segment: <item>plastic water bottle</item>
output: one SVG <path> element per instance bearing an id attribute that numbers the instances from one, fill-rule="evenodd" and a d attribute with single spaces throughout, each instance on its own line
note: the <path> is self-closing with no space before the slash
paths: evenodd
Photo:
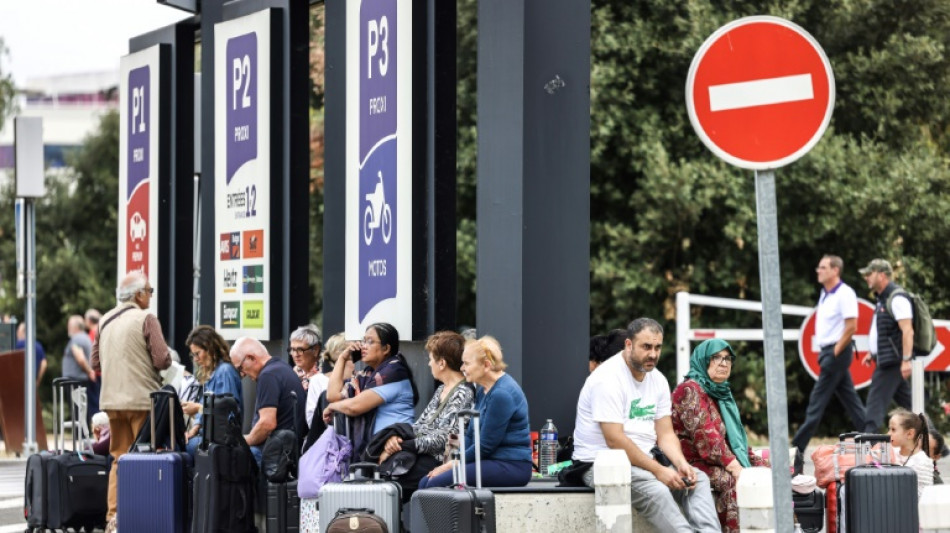
<path id="1" fill-rule="evenodd" d="M 539 449 L 539 471 L 542 477 L 549 477 L 548 471 L 548 467 L 556 463 L 557 461 L 558 435 L 558 431 L 551 418 L 547 420 L 540 432 Z"/>

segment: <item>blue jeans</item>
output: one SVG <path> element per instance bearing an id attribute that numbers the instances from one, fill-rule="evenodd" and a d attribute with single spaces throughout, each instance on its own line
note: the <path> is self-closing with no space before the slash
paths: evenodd
<path id="1" fill-rule="evenodd" d="M 529 461 L 482 460 L 482 485 L 486 487 L 515 487 L 524 486 L 531 480 L 532 466 Z M 452 472 L 448 471 L 431 478 L 424 476 L 419 483 L 419 490 L 434 487 L 447 487 L 452 485 Z M 475 486 L 476 482 L 475 465 L 469 461 L 466 465 L 466 477 L 468 486 Z"/>

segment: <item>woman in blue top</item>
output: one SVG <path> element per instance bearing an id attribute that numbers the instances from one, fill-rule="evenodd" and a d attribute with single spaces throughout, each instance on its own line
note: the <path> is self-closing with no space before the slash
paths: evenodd
<path id="1" fill-rule="evenodd" d="M 479 427 L 481 439 L 480 451 L 483 487 L 525 486 L 530 480 L 532 472 L 531 449 L 527 400 L 518 383 L 503 371 L 506 367 L 498 341 L 491 336 L 485 336 L 466 345 L 462 358 L 462 369 L 467 381 L 476 384 L 475 408 L 480 412 Z M 420 481 L 419 488 L 450 486 L 452 482 L 451 461 L 436 468 Z M 471 484 L 476 479 L 474 462 L 475 454 L 473 430 L 470 423 L 466 431 L 466 479 Z"/>
<path id="2" fill-rule="evenodd" d="M 199 325 L 190 332 L 186 340 L 192 355 L 197 381 L 202 384 L 204 392 L 212 392 L 216 395 L 230 394 L 236 399 L 239 413 L 242 405 L 242 390 L 240 376 L 230 361 L 227 343 L 211 326 Z M 183 411 L 190 416 L 194 416 L 194 425 L 186 432 L 187 450 L 193 457 L 201 441 L 200 431 L 202 423 L 201 404 L 196 402 L 182 402 Z"/>
<path id="3" fill-rule="evenodd" d="M 352 342 L 338 358 L 329 379 L 326 398 L 329 403 L 323 413 L 324 422 L 330 424 L 334 412 L 341 412 L 352 419 L 351 436 L 353 443 L 354 457 L 359 457 L 373 435 L 392 424 L 401 423 L 412 424 L 414 417 L 414 406 L 418 400 L 418 392 L 413 381 L 413 375 L 404 357 L 399 351 L 399 334 L 395 327 L 387 323 L 376 323 L 367 328 L 362 342 Z M 365 366 L 348 380 L 345 375 L 346 363 L 352 359 L 355 351 Z"/>

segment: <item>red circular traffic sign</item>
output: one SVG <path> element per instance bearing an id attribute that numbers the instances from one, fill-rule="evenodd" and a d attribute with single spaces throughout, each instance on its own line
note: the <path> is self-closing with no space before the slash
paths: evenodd
<path id="1" fill-rule="evenodd" d="M 862 364 L 862 360 L 868 352 L 868 339 L 874 312 L 874 306 L 866 300 L 858 298 L 858 313 L 856 329 L 853 338 L 857 348 L 850 366 L 850 371 L 855 387 L 859 389 L 869 386 L 875 365 L 873 361 L 869 367 Z M 817 380 L 821 370 L 818 362 L 819 350 L 815 336 L 816 313 L 812 312 L 803 323 L 800 332 L 798 344 L 799 354 L 801 360 L 809 374 Z"/>
<path id="2" fill-rule="evenodd" d="M 831 118 L 835 96 L 834 78 L 830 63 L 817 41 L 801 27 L 784 19 L 768 16 L 755 16 L 740 19 L 723 26 L 707 39 L 693 58 L 686 84 L 687 107 L 691 123 L 704 144 L 720 158 L 738 167 L 760 170 L 781 167 L 796 160 L 809 151 L 820 139 Z"/>

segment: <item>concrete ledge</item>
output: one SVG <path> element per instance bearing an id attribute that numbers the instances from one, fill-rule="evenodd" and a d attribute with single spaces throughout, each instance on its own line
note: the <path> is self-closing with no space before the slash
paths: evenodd
<path id="1" fill-rule="evenodd" d="M 531 491 L 531 484 L 517 492 L 501 489 L 495 493 L 496 531 L 548 533 L 554 531 L 566 531 L 583 532 L 592 531 L 596 523 L 594 493 L 593 489 L 584 487 L 576 488 L 558 488 L 554 490 Z M 633 532 L 658 533 L 634 511 L 633 516 Z"/>

